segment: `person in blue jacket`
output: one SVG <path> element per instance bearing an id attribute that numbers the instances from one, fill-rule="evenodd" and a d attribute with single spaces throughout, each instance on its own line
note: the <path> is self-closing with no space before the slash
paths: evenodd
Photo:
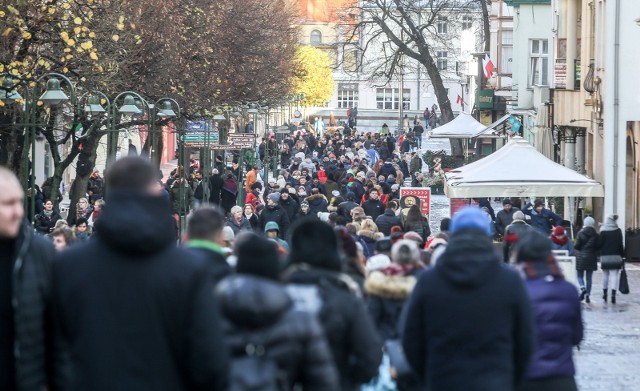
<path id="1" fill-rule="evenodd" d="M 543 201 L 538 199 L 534 202 L 533 206 L 530 202 L 526 204 L 522 211 L 525 214 L 531 217 L 530 225 L 535 229 L 547 236 L 550 235 L 552 227 L 562 224 L 562 217 L 545 208 Z"/>

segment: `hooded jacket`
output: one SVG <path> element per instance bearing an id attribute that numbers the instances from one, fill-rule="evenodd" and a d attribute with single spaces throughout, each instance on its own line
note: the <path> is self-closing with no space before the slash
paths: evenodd
<path id="1" fill-rule="evenodd" d="M 578 234 L 574 247 L 576 251 L 576 270 L 597 271 L 597 250 L 599 235 L 593 227 L 586 226 Z"/>
<path id="2" fill-rule="evenodd" d="M 318 212 L 328 212 L 328 203 L 325 196 L 321 194 L 315 194 L 305 198 L 309 205 L 310 211 L 309 213 L 314 216 L 317 216 Z"/>
<path id="3" fill-rule="evenodd" d="M 221 282 L 216 290 L 216 295 L 225 319 L 223 326 L 227 345 L 232 355 L 243 355 L 246 344 L 247 331 L 259 337 L 265 349 L 265 355 L 276 363 L 279 370 L 286 374 L 289 385 L 299 384 L 306 390 L 321 390 L 332 391 L 338 389 L 338 374 L 331 357 L 330 350 L 319 323 L 311 314 L 294 310 L 293 303 L 284 288 L 276 283 L 262 278 L 246 275 L 235 275 L 227 278 Z"/>
<path id="4" fill-rule="evenodd" d="M 389 236 L 392 226 L 401 226 L 400 217 L 396 216 L 394 211 L 389 208 L 384 211 L 384 213 L 376 218 L 375 222 L 380 232 L 382 232 L 385 236 Z"/>
<path id="5" fill-rule="evenodd" d="M 53 301 L 60 339 L 68 348 L 71 366 L 65 382 L 64 390 L 112 390 L 116 389 L 155 390 L 225 390 L 228 363 L 215 299 L 212 294 L 213 286 L 206 261 L 182 248 L 175 247 L 174 222 L 170 214 L 170 205 L 162 197 L 114 190 L 110 194 L 92 240 L 70 248 L 55 260 L 53 267 Z"/>
<path id="6" fill-rule="evenodd" d="M 530 302 L 519 275 L 499 260 L 494 253 L 491 239 L 482 231 L 466 230 L 453 234 L 448 246 L 434 268 L 428 270 L 421 275 L 409 301 L 402 342 L 406 357 L 411 366 L 422 379 L 430 391 L 468 390 L 481 391 L 512 391 L 524 379 L 533 347 L 533 327 Z"/>

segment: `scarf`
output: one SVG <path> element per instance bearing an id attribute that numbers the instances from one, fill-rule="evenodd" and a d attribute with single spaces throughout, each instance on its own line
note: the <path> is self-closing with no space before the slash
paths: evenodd
<path id="1" fill-rule="evenodd" d="M 53 212 L 53 210 L 50 211 L 44 210 L 43 213 L 47 218 L 51 219 Z"/>
<path id="2" fill-rule="evenodd" d="M 601 232 L 606 231 L 613 231 L 619 228 L 616 222 L 612 216 L 608 216 L 610 217 L 607 217 L 605 223 L 601 224 L 600 230 Z"/>
<path id="3" fill-rule="evenodd" d="M 406 265 L 402 265 L 394 263 L 385 268 L 380 271 L 385 275 L 390 276 L 402 276 L 406 275 L 410 273 L 415 269 L 422 268 L 418 265 L 412 264 Z"/>
<path id="4" fill-rule="evenodd" d="M 226 179 L 223 184 L 223 190 L 224 190 L 234 195 L 236 195 L 238 190 L 237 183 L 232 179 Z"/>

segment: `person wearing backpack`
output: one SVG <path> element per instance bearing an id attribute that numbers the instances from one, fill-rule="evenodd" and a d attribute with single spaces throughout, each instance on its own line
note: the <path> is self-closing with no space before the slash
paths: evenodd
<path id="1" fill-rule="evenodd" d="M 223 279 L 216 288 L 216 296 L 223 314 L 223 329 L 231 356 L 231 367 L 228 391 L 278 391 L 290 390 L 300 386 L 305 390 L 322 390 L 333 391 L 338 389 L 338 374 L 331 357 L 328 345 L 320 325 L 315 317 L 305 312 L 295 310 L 291 299 L 284 288 L 277 280 L 281 269 L 279 255 L 274 243 L 253 233 L 245 233 L 236 240 L 237 274 Z"/>
<path id="2" fill-rule="evenodd" d="M 338 238 L 330 225 L 318 220 L 302 220 L 294 227 L 291 239 L 290 266 L 284 271 L 284 279 L 288 282 L 287 290 L 298 308 L 316 315 L 321 323 L 329 343 L 333 359 L 340 376 L 340 387 L 335 389 L 355 391 L 362 384 L 369 382 L 377 373 L 382 357 L 382 341 L 368 312 L 358 285 L 355 281 L 342 272 L 345 268 L 338 252 Z"/>

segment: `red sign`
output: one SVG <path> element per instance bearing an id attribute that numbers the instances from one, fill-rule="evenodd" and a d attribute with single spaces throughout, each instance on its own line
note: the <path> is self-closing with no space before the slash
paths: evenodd
<path id="1" fill-rule="evenodd" d="M 400 190 L 400 200 L 401 208 L 402 212 L 406 215 L 406 211 L 414 204 L 419 203 L 423 215 L 429 220 L 430 211 L 431 189 L 429 188 L 407 187 L 401 187 Z"/>

